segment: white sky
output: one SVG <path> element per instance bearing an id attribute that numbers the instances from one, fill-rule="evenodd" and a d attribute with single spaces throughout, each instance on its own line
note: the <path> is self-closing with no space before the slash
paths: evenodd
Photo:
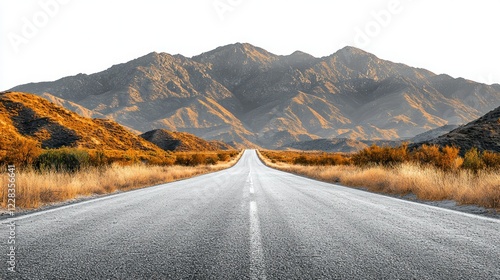
<path id="1" fill-rule="evenodd" d="M 0 91 L 24 83 L 55 80 L 62 77 L 82 73 L 91 74 L 108 68 L 114 64 L 122 63 L 154 51 L 175 54 L 179 53 L 189 57 L 230 43 L 247 42 L 279 55 L 287 55 L 298 49 L 318 57 L 329 55 L 347 45 L 356 46 L 385 59 L 427 69 L 439 74 L 444 73 L 486 83 L 500 83 L 500 37 L 498 31 L 500 24 L 500 0 L 455 1 L 449 0 L 432 1 L 428 0 L 302 0 L 136 0 L 0 0 Z"/>

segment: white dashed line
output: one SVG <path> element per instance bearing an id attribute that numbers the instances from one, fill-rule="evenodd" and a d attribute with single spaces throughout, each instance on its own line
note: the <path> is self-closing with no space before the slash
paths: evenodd
<path id="1" fill-rule="evenodd" d="M 249 190 L 250 194 L 254 194 L 255 193 L 255 189 L 254 188 L 252 179 L 250 170 L 249 173 L 247 180 L 247 183 L 249 183 Z"/>
<path id="2" fill-rule="evenodd" d="M 255 201 L 251 201 L 250 204 L 250 267 L 250 279 L 266 279 L 263 251 L 261 241 L 260 225 L 259 222 L 257 209 L 257 205 Z"/>

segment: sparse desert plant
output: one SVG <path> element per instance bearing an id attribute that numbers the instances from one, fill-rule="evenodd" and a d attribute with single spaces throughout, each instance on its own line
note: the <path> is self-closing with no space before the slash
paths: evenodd
<path id="1" fill-rule="evenodd" d="M 312 162 L 308 160 L 304 155 L 300 155 L 300 156 L 294 159 L 293 162 L 295 164 L 306 165 L 310 165 L 311 163 Z"/>
<path id="2" fill-rule="evenodd" d="M 205 164 L 214 165 L 218 163 L 219 159 L 218 155 L 214 154 L 211 154 L 207 156 L 205 160 Z"/>
<path id="3" fill-rule="evenodd" d="M 465 168 L 474 171 L 472 172 L 477 172 L 485 167 L 485 165 L 483 161 L 479 152 L 476 147 L 473 147 L 465 153 L 464 157 L 463 166 Z"/>
<path id="4" fill-rule="evenodd" d="M 313 152 L 307 152 L 285 151 L 276 151 L 264 150 L 262 151 L 258 151 L 275 162 L 291 163 L 295 164 L 308 165 L 343 165 L 350 164 L 350 160 L 349 156 L 343 154 L 337 153 Z"/>
<path id="5" fill-rule="evenodd" d="M 229 160 L 231 156 L 227 153 L 218 153 L 217 156 L 218 157 L 218 161 L 227 161 Z"/>
<path id="6" fill-rule="evenodd" d="M 189 166 L 190 164 L 190 157 L 188 155 L 182 154 L 178 154 L 180 155 L 176 155 L 176 157 L 175 164 L 178 165 Z"/>
<path id="7" fill-rule="evenodd" d="M 207 156 L 205 154 L 197 153 L 196 154 L 192 154 L 190 160 L 190 164 L 188 165 L 195 166 L 207 163 L 206 162 Z"/>
<path id="8" fill-rule="evenodd" d="M 39 155 L 34 164 L 36 169 L 40 171 L 47 171 L 52 170 L 58 172 L 75 172 L 83 168 L 90 167 L 91 165 L 91 157 L 87 151 L 73 148 L 61 148 L 59 149 L 52 149 L 46 150 Z"/>
<path id="9" fill-rule="evenodd" d="M 410 154 L 410 159 L 414 162 L 421 164 L 428 165 L 432 165 L 436 167 L 440 168 L 444 170 L 455 170 L 459 168 L 462 164 L 462 160 L 459 155 L 459 148 L 446 146 L 442 148 L 436 145 L 423 145 L 415 150 Z"/>
<path id="10" fill-rule="evenodd" d="M 386 166 L 393 165 L 404 162 L 408 160 L 408 147 L 406 143 L 400 146 L 395 148 L 387 146 L 381 146 L 373 145 L 360 151 L 356 153 L 352 156 L 352 160 L 355 165 L 362 166 L 373 164 L 383 165 Z"/>
<path id="11" fill-rule="evenodd" d="M 15 138 L 5 149 L 5 153 L 4 157 L 2 161 L 7 163 L 14 164 L 21 168 L 30 166 L 36 159 L 41 152 L 40 142 L 31 139 L 25 138 Z"/>
<path id="12" fill-rule="evenodd" d="M 136 151 L 132 150 L 128 150 L 122 155 L 123 157 L 123 163 L 128 164 L 135 164 L 139 162 L 140 161 Z"/>
<path id="13" fill-rule="evenodd" d="M 232 158 L 238 155 L 239 151 L 221 151 L 217 152 L 209 151 L 202 152 L 175 152 L 173 155 L 176 157 L 175 162 L 176 165 L 190 166 L 194 166 L 208 164 L 213 164 L 211 165 L 217 164 L 220 162 L 226 162 Z"/>
<path id="14" fill-rule="evenodd" d="M 325 165 L 323 166 L 334 165 L 346 165 L 350 164 L 350 158 L 340 154 L 332 154 L 332 155 L 325 157 L 319 159 L 318 161 L 319 165 Z"/>
<path id="15" fill-rule="evenodd" d="M 482 155 L 481 156 L 483 162 L 486 168 L 493 169 L 500 169 L 500 153 L 496 153 L 488 151 L 483 151 Z"/>
<path id="16" fill-rule="evenodd" d="M 438 162 L 440 155 L 439 146 L 435 145 L 426 145 L 424 144 L 412 153 L 412 158 L 417 162 L 419 162 L 423 164 L 432 164 L 436 162 Z"/>
<path id="17" fill-rule="evenodd" d="M 94 150 L 96 151 L 89 152 L 90 160 L 91 164 L 96 167 L 101 168 L 108 166 L 110 163 L 108 159 L 104 150 Z"/>
<path id="18" fill-rule="evenodd" d="M 459 158 L 459 153 L 460 149 L 456 147 L 454 147 L 446 146 L 441 149 L 441 154 L 438 160 L 439 161 L 434 164 L 438 167 L 445 170 L 455 170 L 458 168 L 462 165 L 462 161 L 460 157 Z"/>

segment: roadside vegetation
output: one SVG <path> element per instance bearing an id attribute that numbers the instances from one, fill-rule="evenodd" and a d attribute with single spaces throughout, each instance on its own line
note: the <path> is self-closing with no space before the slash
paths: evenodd
<path id="1" fill-rule="evenodd" d="M 402 195 L 413 194 L 419 199 L 426 200 L 454 200 L 461 204 L 473 204 L 489 208 L 500 209 L 500 154 L 491 152 L 479 152 L 474 148 L 466 152 L 462 158 L 459 154 L 459 149 L 454 147 L 423 146 L 417 149 L 410 151 L 405 144 L 397 148 L 372 146 L 353 154 L 337 154 L 318 152 L 273 151 L 263 150 L 259 151 L 259 155 L 266 165 L 274 168 L 328 182 L 338 183 L 347 186 L 365 188 L 371 191 L 385 193 Z"/>
<path id="2" fill-rule="evenodd" d="M 173 181 L 228 168 L 235 164 L 241 155 L 240 151 L 180 152 L 175 152 L 158 155 L 152 152 L 99 150 L 68 148 L 41 150 L 35 141 L 27 143 L 24 141 L 0 155 L 3 173 L 0 177 L 0 205 L 4 210 L 7 206 L 7 188 L 9 176 L 7 176 L 7 164 L 15 165 L 16 190 L 15 201 L 17 207 L 25 209 L 35 208 L 52 203 L 64 201 L 86 196 L 97 195 L 129 190 Z"/>

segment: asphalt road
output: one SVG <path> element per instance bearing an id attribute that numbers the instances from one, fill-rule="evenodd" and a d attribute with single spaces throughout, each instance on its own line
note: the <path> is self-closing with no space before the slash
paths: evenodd
<path id="1" fill-rule="evenodd" d="M 248 150 L 233 168 L 190 179 L 110 196 L 1 221 L 0 237 L 3 259 L 0 269 L 0 278 L 5 279 L 455 279 L 500 279 L 500 221 L 492 219 L 428 206 L 312 180 L 267 168 L 258 159 L 255 151 Z M 16 272 L 8 272 L 9 236 L 15 224 L 15 244 Z"/>

